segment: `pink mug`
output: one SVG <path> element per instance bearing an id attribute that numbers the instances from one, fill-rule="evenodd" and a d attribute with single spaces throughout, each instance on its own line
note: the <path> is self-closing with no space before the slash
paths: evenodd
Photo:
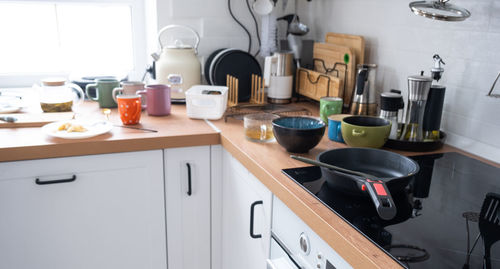
<path id="1" fill-rule="evenodd" d="M 171 110 L 171 90 L 169 86 L 161 84 L 154 85 L 147 85 L 145 90 L 141 90 L 136 92 L 136 94 L 142 95 L 146 96 L 144 104 L 142 104 L 142 108 L 145 108 L 148 114 L 154 116 L 160 116 L 169 115 Z"/>

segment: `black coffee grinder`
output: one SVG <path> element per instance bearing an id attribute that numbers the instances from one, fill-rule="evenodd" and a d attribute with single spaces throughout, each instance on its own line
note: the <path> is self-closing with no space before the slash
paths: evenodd
<path id="1" fill-rule="evenodd" d="M 445 92 L 445 86 L 437 84 L 432 84 L 430 90 L 428 94 L 427 101 L 424 114 L 423 125 L 422 125 L 424 141 L 434 141 L 440 139 L 440 128 L 443 108 Z M 434 62 L 434 66 L 431 70 L 432 78 L 437 83 L 441 78 L 444 70 L 441 66 L 445 64 L 441 57 L 437 54 L 433 55 Z"/>

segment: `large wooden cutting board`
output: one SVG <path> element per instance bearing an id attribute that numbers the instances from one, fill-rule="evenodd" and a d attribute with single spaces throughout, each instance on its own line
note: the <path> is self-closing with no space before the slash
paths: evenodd
<path id="1" fill-rule="evenodd" d="M 363 64 L 365 59 L 365 41 L 363 37 L 358 35 L 353 35 L 336 33 L 328 32 L 325 38 L 325 42 L 328 43 L 345 46 L 351 48 L 356 56 L 356 64 Z"/>
<path id="2" fill-rule="evenodd" d="M 314 43 L 313 52 L 313 59 L 322 59 L 325 64 L 325 67 L 320 61 L 314 61 L 314 69 L 321 73 L 325 73 L 328 75 L 338 76 L 335 71 L 329 71 L 334 67 L 335 63 L 344 63 L 344 59 L 346 56 L 350 59 L 347 65 L 347 75 L 345 72 L 345 66 L 341 65 L 337 65 L 338 75 L 339 79 L 345 83 L 345 92 L 343 88 L 339 96 L 344 99 L 344 107 L 348 107 L 351 101 L 355 80 L 355 63 L 356 59 L 355 55 L 349 47 L 326 43 Z M 325 70 L 325 68 L 329 70 Z"/>
<path id="3" fill-rule="evenodd" d="M 4 114 L 0 114 L 0 116 L 9 116 L 16 117 L 17 121 L 12 123 L 0 121 L 0 128 L 7 128 L 30 127 L 40 127 L 52 122 L 65 120 L 69 120 L 73 118 L 73 112 L 54 112 L 52 113 L 22 113 Z"/>

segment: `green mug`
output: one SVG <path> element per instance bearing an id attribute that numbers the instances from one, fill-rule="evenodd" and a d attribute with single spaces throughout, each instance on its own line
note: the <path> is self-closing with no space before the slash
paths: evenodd
<path id="1" fill-rule="evenodd" d="M 342 113 L 343 103 L 343 99 L 338 97 L 321 97 L 320 100 L 320 117 L 323 122 L 328 125 L 328 116 L 329 116 L 333 114 L 338 114 Z"/>
<path id="2" fill-rule="evenodd" d="M 120 87 L 120 83 L 118 80 L 110 78 L 105 78 L 101 79 L 97 79 L 95 84 L 88 84 L 85 89 L 85 92 L 89 100 L 96 101 L 99 103 L 99 108 L 113 108 L 117 107 L 117 105 L 113 98 L 112 93 L 114 88 Z M 95 97 L 91 96 L 89 93 L 89 89 L 95 89 Z"/>

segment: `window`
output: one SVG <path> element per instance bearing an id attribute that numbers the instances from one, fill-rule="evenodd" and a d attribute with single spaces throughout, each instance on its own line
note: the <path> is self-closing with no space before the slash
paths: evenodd
<path id="1" fill-rule="evenodd" d="M 57 75 L 61 76 L 108 75 L 130 76 L 136 78 L 142 75 L 147 60 L 143 1 L 139 0 L 78 1 L 72 0 L 58 0 L 47 1 L 0 1 L 0 86 L 6 87 L 15 86 L 29 86 L 43 77 Z"/>

